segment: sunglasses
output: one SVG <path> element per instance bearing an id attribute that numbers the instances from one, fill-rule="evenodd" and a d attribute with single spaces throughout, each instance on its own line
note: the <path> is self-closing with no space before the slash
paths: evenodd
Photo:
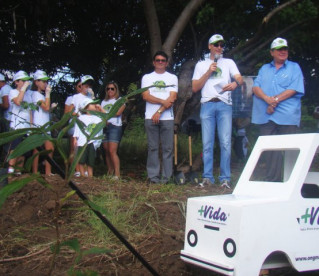
<path id="1" fill-rule="evenodd" d="M 288 47 L 283 47 L 278 49 L 276 50 L 278 51 L 288 51 Z"/>
<path id="2" fill-rule="evenodd" d="M 114 91 L 116 89 L 113 87 L 107 87 L 107 91 L 110 90 Z"/>
<path id="3" fill-rule="evenodd" d="M 155 62 L 161 63 L 165 63 L 166 61 L 166 59 L 156 59 Z"/>
<path id="4" fill-rule="evenodd" d="M 225 44 L 221 42 L 216 42 L 218 43 L 213 43 L 213 46 L 217 48 L 219 47 L 224 48 L 224 46 Z"/>

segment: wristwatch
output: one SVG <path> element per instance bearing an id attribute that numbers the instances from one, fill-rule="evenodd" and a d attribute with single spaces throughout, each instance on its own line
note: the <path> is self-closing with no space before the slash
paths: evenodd
<path id="1" fill-rule="evenodd" d="M 163 112 L 160 110 L 158 110 L 157 113 L 161 114 Z"/>

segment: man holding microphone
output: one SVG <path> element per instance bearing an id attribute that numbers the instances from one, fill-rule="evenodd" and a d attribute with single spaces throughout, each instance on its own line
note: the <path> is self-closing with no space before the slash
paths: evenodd
<path id="1" fill-rule="evenodd" d="M 221 152 L 220 167 L 220 173 L 219 180 L 221 185 L 226 188 L 231 188 L 230 179 L 231 174 L 230 169 L 231 145 L 232 121 L 232 105 L 231 92 L 244 82 L 242 77 L 234 61 L 222 57 L 225 42 L 223 36 L 215 33 L 209 40 L 208 47 L 210 51 L 209 57 L 204 60 L 197 63 L 193 74 L 192 87 L 193 92 L 195 93 L 201 90 L 201 109 L 200 114 L 202 129 L 203 157 L 204 169 L 202 176 L 203 180 L 200 184 L 201 188 L 205 185 L 210 185 L 215 183 L 213 174 L 213 170 L 215 130 L 217 125 L 218 134 Z"/>

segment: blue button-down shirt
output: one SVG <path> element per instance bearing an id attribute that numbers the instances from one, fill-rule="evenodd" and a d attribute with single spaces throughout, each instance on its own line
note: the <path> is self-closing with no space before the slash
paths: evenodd
<path id="1" fill-rule="evenodd" d="M 302 72 L 299 65 L 294 62 L 286 60 L 286 63 L 277 70 L 273 60 L 271 63 L 263 65 L 259 71 L 258 75 L 254 82 L 254 86 L 260 87 L 265 94 L 269 96 L 273 96 L 281 94 L 285 90 L 289 89 L 297 91 L 295 95 L 279 103 L 275 109 L 274 114 L 268 114 L 266 112 L 268 105 L 265 101 L 253 95 L 252 123 L 259 124 L 264 124 L 271 120 L 277 124 L 282 125 L 295 125 L 299 126 L 301 115 L 301 98 L 304 94 L 304 81 Z"/>

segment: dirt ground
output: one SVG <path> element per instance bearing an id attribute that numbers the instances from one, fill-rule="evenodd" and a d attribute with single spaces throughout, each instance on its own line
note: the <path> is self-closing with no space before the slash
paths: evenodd
<path id="1" fill-rule="evenodd" d="M 83 204 L 77 195 L 73 195 L 65 204 L 56 222 L 54 218 L 56 198 L 61 198 L 71 190 L 58 175 L 46 178 L 55 191 L 54 192 L 35 182 L 30 183 L 21 190 L 10 197 L 0 211 L 0 275 L 48 275 L 50 270 L 53 256 L 50 247 L 56 239 L 55 223 L 59 225 L 61 238 L 83 238 L 82 234 L 84 230 L 77 228 L 76 220 L 81 220 L 85 225 L 85 218 L 80 217 L 76 214 Z M 134 238 L 140 233 L 131 233 L 129 240 L 138 251 L 160 275 L 219 275 L 209 271 L 200 269 L 186 264 L 180 258 L 179 251 L 183 248 L 185 220 L 184 213 L 187 198 L 191 196 L 231 193 L 217 186 L 203 190 L 191 185 L 186 185 L 181 188 L 174 198 L 167 198 L 167 193 L 158 193 L 159 185 L 147 186 L 145 182 L 132 179 L 127 179 L 118 183 L 111 183 L 106 180 L 98 178 L 89 179 L 85 178 L 79 178 L 74 180 L 84 193 L 96 194 L 112 190 L 121 195 L 121 200 L 126 200 L 139 189 L 139 193 L 153 194 L 144 205 L 145 210 L 151 208 L 156 209 L 157 219 L 161 226 L 158 232 L 142 239 Z M 115 249 L 115 253 L 91 255 L 83 258 L 77 266 L 83 270 L 95 271 L 102 275 L 151 275 L 148 270 L 123 246 Z M 67 275 L 67 271 L 74 263 L 74 253 L 70 250 L 61 250 L 56 259 L 52 275 Z M 298 275 L 291 270 L 285 270 L 270 275 Z M 319 275 L 305 273 L 302 275 Z"/>

